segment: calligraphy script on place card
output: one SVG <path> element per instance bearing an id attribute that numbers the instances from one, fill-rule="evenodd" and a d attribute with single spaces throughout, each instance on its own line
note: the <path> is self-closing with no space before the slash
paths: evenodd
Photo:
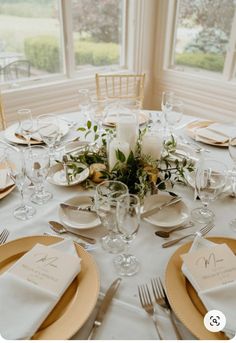
<path id="1" fill-rule="evenodd" d="M 236 258 L 230 248 L 225 244 L 220 244 L 212 247 L 208 248 L 199 249 L 195 251 L 181 256 L 188 271 L 191 276 L 198 285 L 200 291 L 202 291 L 213 288 L 218 286 L 223 285 L 236 281 Z"/>
<path id="2" fill-rule="evenodd" d="M 79 258 L 65 253 L 59 250 L 46 246 L 38 244 L 33 248 L 15 263 L 8 271 L 18 277 L 29 282 L 54 293 L 60 295 L 65 288 L 65 286 L 70 284 L 77 273 L 79 272 L 80 268 Z"/>

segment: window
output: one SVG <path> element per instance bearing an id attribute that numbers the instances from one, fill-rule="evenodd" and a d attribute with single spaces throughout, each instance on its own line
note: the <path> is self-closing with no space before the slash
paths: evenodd
<path id="1" fill-rule="evenodd" d="M 235 33 L 236 27 L 236 4 L 235 0 L 179 0 L 177 8 L 175 38 L 172 62 L 172 68 L 189 73 L 199 73 L 216 77 L 226 79 L 234 78 L 233 71 L 235 67 L 235 51 L 236 37 Z"/>
<path id="2" fill-rule="evenodd" d="M 9 83 L 18 85 L 25 80 L 40 80 L 54 77 L 75 77 L 76 73 L 82 71 L 97 67 L 119 67 L 121 63 L 121 52 L 123 48 L 122 39 L 124 24 L 123 16 L 124 0 L 7 0 L 0 0 L 0 84 Z"/>

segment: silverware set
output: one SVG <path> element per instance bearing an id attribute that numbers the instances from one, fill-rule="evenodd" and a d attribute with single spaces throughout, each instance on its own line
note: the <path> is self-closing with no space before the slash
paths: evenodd
<path id="1" fill-rule="evenodd" d="M 9 235 L 9 231 L 6 229 L 4 229 L 0 234 L 0 245 L 5 243 Z"/>
<path id="2" fill-rule="evenodd" d="M 196 235 L 204 236 L 214 227 L 214 223 L 210 223 L 206 225 L 198 231 L 189 234 L 173 240 L 167 242 L 163 244 L 162 245 L 163 248 L 166 248 L 171 246 L 181 241 L 186 238 L 193 236 L 198 236 Z"/>
<path id="3" fill-rule="evenodd" d="M 140 303 L 142 307 L 151 318 L 154 324 L 157 333 L 160 340 L 164 339 L 160 331 L 158 324 L 158 319 L 156 311 L 156 307 L 155 304 L 164 310 L 168 315 L 172 325 L 175 331 L 177 339 L 183 339 L 176 324 L 174 320 L 173 313 L 170 305 L 164 288 L 160 278 L 151 279 L 151 287 L 153 295 L 152 299 L 151 293 L 147 284 L 145 284 L 138 286 L 138 291 Z"/>

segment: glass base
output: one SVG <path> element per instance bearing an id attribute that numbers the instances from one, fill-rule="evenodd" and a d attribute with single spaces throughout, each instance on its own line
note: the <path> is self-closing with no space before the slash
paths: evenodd
<path id="1" fill-rule="evenodd" d="M 212 222 L 215 216 L 213 212 L 211 210 L 203 208 L 199 208 L 192 210 L 191 215 L 192 219 L 197 222 L 199 223 L 206 224 Z"/>
<path id="2" fill-rule="evenodd" d="M 15 209 L 13 213 L 15 218 L 22 220 L 27 220 L 33 217 L 33 216 L 36 212 L 35 208 L 29 205 L 21 205 Z"/>
<path id="3" fill-rule="evenodd" d="M 235 232 L 236 232 L 236 218 L 232 220 L 231 220 L 229 224 L 230 224 L 230 228 Z"/>
<path id="4" fill-rule="evenodd" d="M 125 244 L 123 240 L 120 235 L 113 234 L 111 235 L 109 234 L 101 238 L 101 244 L 103 249 L 108 252 L 111 253 L 115 254 L 120 253 L 124 250 L 125 246 Z"/>
<path id="5" fill-rule="evenodd" d="M 140 268 L 140 264 L 136 257 L 134 255 L 126 254 L 121 254 L 123 255 L 119 255 L 114 258 L 113 263 L 115 267 L 117 273 L 121 276 L 130 276 L 134 275 L 138 272 Z"/>
<path id="6" fill-rule="evenodd" d="M 48 192 L 49 191 L 45 191 L 42 193 L 36 193 L 32 194 L 31 199 L 32 202 L 39 205 L 42 205 L 48 202 L 52 197 L 52 193 Z"/>

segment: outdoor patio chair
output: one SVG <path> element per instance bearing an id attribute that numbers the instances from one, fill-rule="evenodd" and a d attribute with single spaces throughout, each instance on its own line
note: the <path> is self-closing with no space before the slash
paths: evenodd
<path id="1" fill-rule="evenodd" d="M 26 60 L 17 60 L 15 61 L 10 63 L 3 68 L 3 73 L 5 82 L 6 81 L 12 81 L 17 79 L 26 78 L 31 76 L 30 67 L 30 61 Z"/>

